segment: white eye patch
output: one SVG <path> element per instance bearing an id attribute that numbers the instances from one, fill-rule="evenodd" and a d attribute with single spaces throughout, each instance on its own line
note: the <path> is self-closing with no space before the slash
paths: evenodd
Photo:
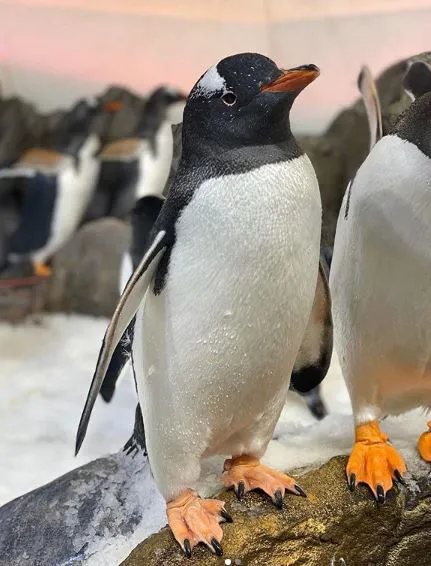
<path id="1" fill-rule="evenodd" d="M 217 92 L 224 91 L 226 90 L 226 84 L 225 80 L 219 73 L 217 69 L 217 65 L 214 65 L 207 71 L 197 84 L 195 90 L 195 95 L 210 97 Z"/>

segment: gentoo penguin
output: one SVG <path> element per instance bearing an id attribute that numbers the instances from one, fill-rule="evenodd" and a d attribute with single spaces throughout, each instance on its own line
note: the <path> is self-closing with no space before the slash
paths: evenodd
<path id="1" fill-rule="evenodd" d="M 352 404 L 356 435 L 356 439 L 347 467 L 348 484 L 352 490 L 359 482 L 368 485 L 378 502 L 383 502 L 395 479 L 401 480 L 406 468 L 405 463 L 379 426 L 379 420 L 387 415 L 396 415 L 417 407 L 431 407 L 431 251 L 431 204 L 429 186 L 431 175 L 431 92 L 417 98 L 400 117 L 392 131 L 377 142 L 356 174 L 344 198 L 338 221 L 330 277 L 336 346 Z M 423 459 L 431 462 L 431 431 L 421 435 L 418 448 Z M 411 67 L 416 75 L 405 78 L 415 92 L 417 68 Z M 378 110 L 375 104 L 371 115 L 377 116 Z"/>
<path id="2" fill-rule="evenodd" d="M 290 388 L 303 398 L 312 415 L 319 420 L 327 416 L 327 409 L 321 397 L 320 386 L 311 389 L 306 376 L 315 375 L 311 379 L 317 383 L 322 381 L 328 370 L 332 352 L 332 321 L 330 313 L 330 301 L 328 283 L 331 250 L 326 246 L 321 246 L 321 266 L 315 301 L 315 307 L 309 321 L 308 338 L 303 344 L 303 350 L 299 352 L 292 376 Z M 144 195 L 137 202 L 132 214 L 132 233 L 130 253 L 126 253 L 123 258 L 120 276 L 120 295 L 134 270 L 139 264 L 148 246 L 148 239 L 164 202 L 164 193 L 168 194 L 169 188 L 165 186 L 166 175 L 158 177 L 161 181 L 158 193 L 154 181 L 156 175 L 149 175 L 150 182 L 149 189 L 143 191 Z M 134 319 L 113 355 L 99 393 L 106 402 L 110 402 L 115 392 L 116 386 L 124 368 L 131 358 L 131 344 L 133 333 Z M 151 124 L 155 122 L 152 118 L 143 130 L 151 131 Z M 156 167 L 158 161 L 148 161 L 146 167 Z M 136 438 L 137 444 L 142 446 L 141 438 Z M 160 101 L 160 88 L 155 94 Z M 298 390 L 294 387 L 298 381 Z M 143 180 L 148 179 L 144 173 Z M 143 122 L 148 115 L 144 114 Z M 172 154 L 172 149 L 170 149 L 170 159 Z"/>
<path id="3" fill-rule="evenodd" d="M 179 167 L 153 231 L 148 250 L 126 286 L 105 335 L 94 376 L 78 430 L 76 450 L 82 445 L 90 414 L 115 347 L 134 316 L 133 361 L 150 465 L 156 484 L 166 500 L 169 526 L 185 553 L 190 556 L 193 547 L 201 541 L 221 556 L 222 521 L 231 520 L 221 501 L 201 499 L 194 489 L 201 472 L 201 459 L 214 454 L 232 454 L 224 464 L 223 483 L 227 488 L 234 488 L 240 500 L 248 490 L 263 489 L 280 508 L 286 490 L 299 496 L 304 493 L 292 478 L 260 463 L 286 399 L 290 378 L 313 305 L 318 274 L 321 221 L 321 203 L 318 183 L 311 162 L 298 146 L 290 130 L 289 113 L 296 96 L 320 73 L 315 65 L 306 65 L 282 71 L 270 59 L 258 54 L 246 53 L 227 57 L 209 69 L 194 86 L 185 105 L 183 128 L 183 150 Z"/>
<path id="4" fill-rule="evenodd" d="M 50 269 L 47 264 L 56 251 L 68 240 L 79 224 L 94 189 L 99 169 L 99 162 L 95 156 L 100 144 L 98 137 L 89 131 L 90 122 L 99 110 L 98 106 L 81 100 L 64 117 L 54 137 L 51 149 L 35 148 L 26 152 L 6 175 L 28 176 L 20 222 L 9 243 L 6 261 L 0 274 L 2 285 L 10 286 L 16 284 L 27 283 L 31 280 L 49 275 Z"/>
<path id="5" fill-rule="evenodd" d="M 149 196 L 154 197 L 160 196 L 166 184 L 171 168 L 173 149 L 172 125 L 182 121 L 182 113 L 187 96 L 180 91 L 168 85 L 164 85 L 155 89 L 149 94 L 133 132 L 129 137 L 108 142 L 104 146 L 99 156 L 102 164 L 100 180 L 98 184 L 98 191 L 106 201 L 104 206 L 105 214 L 121 217 L 128 215 L 139 199 Z"/>

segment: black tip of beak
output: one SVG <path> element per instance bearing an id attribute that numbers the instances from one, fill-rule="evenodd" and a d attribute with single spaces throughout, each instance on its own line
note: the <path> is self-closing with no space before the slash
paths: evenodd
<path id="1" fill-rule="evenodd" d="M 312 64 L 305 64 L 307 65 L 303 65 L 290 69 L 292 71 L 305 71 L 318 73 L 321 71 L 320 70 L 316 65 Z"/>

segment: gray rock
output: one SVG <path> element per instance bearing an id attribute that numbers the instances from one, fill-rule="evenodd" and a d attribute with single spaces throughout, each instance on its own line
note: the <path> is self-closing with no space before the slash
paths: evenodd
<path id="1" fill-rule="evenodd" d="M 107 552 L 111 558 L 103 563 L 115 565 L 119 563 L 114 556 L 125 556 L 133 549 L 133 539 L 137 542 L 148 535 L 148 514 L 160 513 L 159 526 L 164 524 L 163 505 L 153 486 L 147 461 L 141 453 L 132 458 L 121 452 L 92 462 L 74 470 L 46 485 L 17 498 L 0 508 L 0 566 L 66 566 L 86 563 L 95 555 L 100 556 Z"/>
<path id="2" fill-rule="evenodd" d="M 45 302 L 45 309 L 49 311 L 64 312 L 74 312 L 99 316 L 111 316 L 118 301 L 118 281 L 121 262 L 124 251 L 128 249 L 130 238 L 130 228 L 125 222 L 112 218 L 104 218 L 84 225 L 73 238 L 55 257 L 53 263 L 53 275 L 48 286 Z"/>

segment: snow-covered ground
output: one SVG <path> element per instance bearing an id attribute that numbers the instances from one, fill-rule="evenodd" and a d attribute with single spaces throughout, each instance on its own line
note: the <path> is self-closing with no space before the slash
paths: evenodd
<path id="1" fill-rule="evenodd" d="M 54 315 L 43 317 L 38 325 L 30 321 L 23 325 L 14 327 L 4 324 L 0 326 L 0 505 L 88 461 L 121 448 L 130 435 L 133 425 L 136 398 L 132 380 L 128 374 L 121 382 L 111 404 L 98 400 L 79 458 L 73 456 L 76 429 L 92 375 L 102 337 L 106 326 L 105 320 L 79 316 Z M 326 460 L 332 456 L 349 451 L 353 437 L 350 404 L 335 355 L 329 374 L 323 385 L 323 395 L 331 414 L 321 422 L 316 422 L 300 398 L 291 393 L 265 457 L 266 463 L 282 469 L 312 465 Z M 403 453 L 411 467 L 419 464 L 414 448 L 418 436 L 425 428 L 426 418 L 421 410 L 396 419 L 387 419 L 382 426 L 390 435 L 393 442 Z M 216 484 L 221 462 L 213 461 L 205 466 L 202 481 L 202 492 L 211 491 Z M 145 534 L 160 528 L 161 517 L 159 512 L 153 524 L 147 524 Z M 155 498 L 155 503 L 160 509 L 160 501 Z"/>

